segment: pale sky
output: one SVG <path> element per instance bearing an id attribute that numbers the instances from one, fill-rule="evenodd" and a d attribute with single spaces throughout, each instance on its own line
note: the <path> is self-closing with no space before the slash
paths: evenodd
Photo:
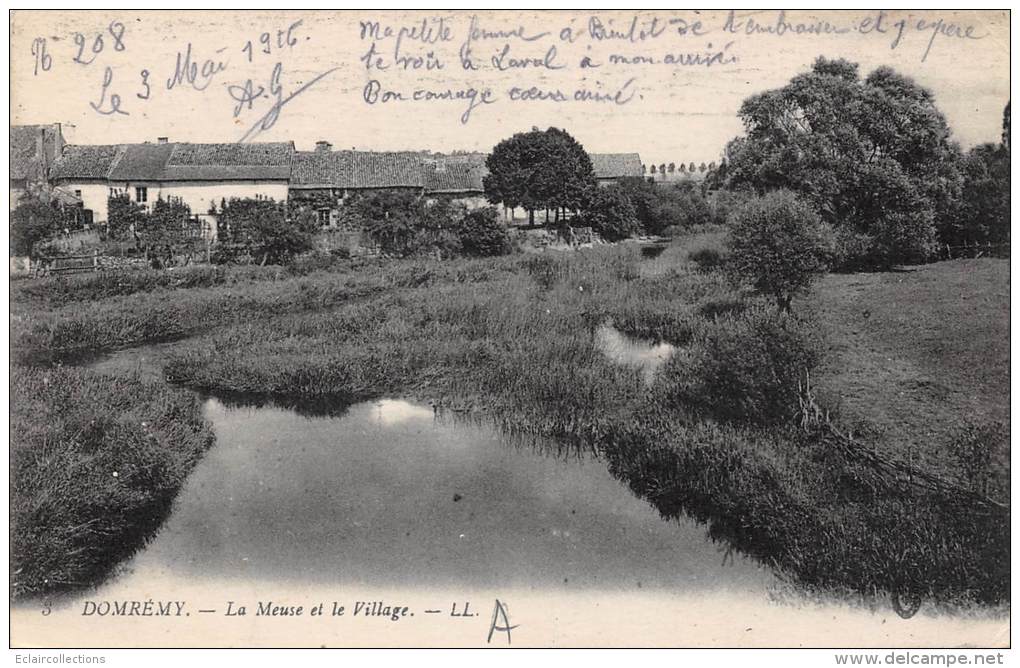
<path id="1" fill-rule="evenodd" d="M 917 11 L 884 14 L 879 33 L 875 9 L 841 12 L 792 12 L 762 11 L 735 15 L 730 22 L 726 11 L 580 12 L 478 12 L 469 58 L 477 69 L 467 71 L 460 62 L 473 14 L 465 12 L 16 12 L 12 25 L 12 123 L 65 123 L 65 136 L 73 143 L 148 142 L 165 135 L 172 141 L 212 142 L 293 140 L 301 151 L 323 138 L 338 148 L 389 150 L 486 150 L 516 131 L 555 126 L 568 130 L 591 152 L 639 152 L 646 163 L 716 161 L 727 141 L 743 131 L 736 112 L 746 96 L 782 85 L 821 55 L 860 62 L 862 75 L 885 63 L 932 89 L 958 141 L 965 147 L 999 138 L 1003 108 L 1009 97 L 1009 13 Z M 414 95 L 468 95 L 473 89 L 478 105 L 462 123 L 468 100 L 414 101 Z M 183 65 L 189 44 L 195 72 L 173 81 L 179 52 Z M 512 101 L 513 88 L 550 97 L 561 95 L 565 100 Z M 619 96 L 619 101 L 575 101 L 578 91 Z M 420 58 L 420 68 L 401 72 L 397 56 Z M 668 63 L 684 58 L 720 56 L 710 65 Z M 359 21 L 379 21 L 379 33 L 362 38 Z M 258 123 L 283 99 L 275 122 Z M 822 21 L 840 34 L 817 35 Z M 120 95 L 120 113 L 110 113 L 113 95 Z M 360 59 L 374 46 L 371 70 Z M 384 90 L 407 98 L 383 102 Z M 325 75 L 289 100 L 292 93 L 320 75 Z M 581 68 L 582 58 L 601 67 Z M 488 89 L 490 103 L 480 102 Z"/>

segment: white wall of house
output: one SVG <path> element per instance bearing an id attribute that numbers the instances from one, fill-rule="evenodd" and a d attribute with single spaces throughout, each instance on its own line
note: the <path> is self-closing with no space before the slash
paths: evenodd
<path id="1" fill-rule="evenodd" d="M 489 202 L 485 196 L 475 195 L 461 195 L 443 195 L 442 197 L 449 199 L 452 204 L 462 205 L 469 211 L 490 206 L 494 206 Z M 426 204 L 431 205 L 438 201 L 440 197 L 435 195 L 431 195 L 426 198 Z"/>
<path id="2" fill-rule="evenodd" d="M 288 194 L 288 181 L 243 181 L 176 181 L 167 183 L 151 182 L 110 182 L 111 187 L 125 190 L 133 201 L 137 201 L 137 188 L 142 187 L 146 188 L 146 204 L 150 205 L 159 199 L 179 198 L 190 207 L 193 215 L 206 214 L 213 203 L 219 208 L 221 201 L 233 198 L 271 198 L 277 201 L 286 201 Z"/>

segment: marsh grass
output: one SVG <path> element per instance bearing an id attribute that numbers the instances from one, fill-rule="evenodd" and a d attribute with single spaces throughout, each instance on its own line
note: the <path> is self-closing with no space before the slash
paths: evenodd
<path id="1" fill-rule="evenodd" d="M 11 590 L 13 598 L 91 586 L 142 545 L 160 527 L 183 480 L 213 441 L 212 430 L 202 417 L 198 399 L 186 392 L 126 377 L 112 378 L 81 369 L 55 368 L 43 370 L 14 366 L 11 371 L 11 451 Z"/>

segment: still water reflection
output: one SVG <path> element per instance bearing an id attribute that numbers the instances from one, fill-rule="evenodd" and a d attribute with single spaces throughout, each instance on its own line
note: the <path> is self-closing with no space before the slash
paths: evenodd
<path id="1" fill-rule="evenodd" d="M 705 531 L 693 522 L 667 522 L 607 472 L 605 464 L 579 453 L 557 454 L 540 446 L 510 446 L 487 427 L 439 419 L 428 406 L 391 399 L 357 404 L 338 417 L 304 417 L 278 406 L 232 407 L 210 398 L 205 409 L 216 430 L 217 442 L 189 478 L 168 521 L 153 542 L 129 563 L 118 584 L 151 577 L 234 579 L 249 582 L 389 586 L 498 586 L 620 589 L 655 588 L 693 592 L 711 588 L 763 592 L 772 577 L 752 561 L 739 559 L 724 566 L 722 548 L 705 540 Z"/>
<path id="2" fill-rule="evenodd" d="M 603 324 L 596 329 L 595 336 L 596 347 L 605 355 L 615 362 L 640 368 L 647 382 L 651 382 L 655 373 L 669 358 L 675 350 L 675 346 L 664 342 L 652 343 L 626 336 L 609 324 Z"/>

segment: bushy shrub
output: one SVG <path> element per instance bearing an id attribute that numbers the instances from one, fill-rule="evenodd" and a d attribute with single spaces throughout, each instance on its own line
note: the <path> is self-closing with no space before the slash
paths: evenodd
<path id="1" fill-rule="evenodd" d="M 448 259 L 462 255 L 462 243 L 457 230 L 468 209 L 464 204 L 445 197 L 424 201 L 413 224 L 415 232 L 410 244 L 410 254 Z"/>
<path id="2" fill-rule="evenodd" d="M 935 213 L 929 210 L 908 210 L 898 212 L 892 211 L 875 220 L 868 233 L 874 237 L 870 257 L 876 267 L 882 269 L 888 269 L 898 263 L 921 263 L 934 254 L 937 243 Z"/>
<path id="3" fill-rule="evenodd" d="M 719 225 L 725 225 L 733 213 L 755 196 L 752 190 L 717 190 L 707 198 L 711 211 L 712 222 Z"/>
<path id="4" fill-rule="evenodd" d="M 60 213 L 57 208 L 34 199 L 24 199 L 11 214 L 10 238 L 11 254 L 19 256 L 32 256 L 37 244 L 52 236 L 60 230 Z"/>
<path id="5" fill-rule="evenodd" d="M 589 226 L 606 241 L 619 241 L 638 233 L 639 225 L 635 209 L 624 189 L 616 185 L 609 186 L 596 188 L 591 195 L 588 207 L 581 216 L 581 224 Z"/>
<path id="6" fill-rule="evenodd" d="M 198 222 L 191 218 L 191 208 L 179 198 L 164 199 L 160 197 L 153 204 L 152 210 L 142 217 L 136 230 L 139 241 L 144 247 L 147 255 L 157 268 L 170 262 L 174 256 L 189 251 L 200 230 Z"/>
<path id="7" fill-rule="evenodd" d="M 269 199 L 233 198 L 223 204 L 218 221 L 219 239 L 212 261 L 225 262 L 238 262 L 251 261 L 261 264 L 285 264 L 295 255 L 311 250 L 313 246 L 313 236 L 319 227 L 314 213 L 305 210 L 289 217 L 286 203 Z"/>
<path id="8" fill-rule="evenodd" d="M 360 218 L 365 230 L 374 241 L 379 244 L 384 253 L 401 257 L 411 254 L 416 249 L 415 241 L 424 219 L 424 205 L 417 193 L 400 191 L 378 191 L 360 197 L 353 205 L 356 213 Z"/>
<path id="9" fill-rule="evenodd" d="M 815 275 L 823 270 L 826 248 L 818 215 L 790 191 L 776 191 L 744 204 L 732 217 L 729 242 L 730 258 L 726 266 L 736 280 L 749 282 L 760 292 L 772 296 L 781 309 L 789 311 L 793 296 L 807 289 Z"/>
<path id="10" fill-rule="evenodd" d="M 482 257 L 504 255 L 510 253 L 511 245 L 506 226 L 499 219 L 498 211 L 493 207 L 487 207 L 469 212 L 461 220 L 457 228 L 457 235 L 460 241 L 461 250 L 465 255 Z"/>
<path id="11" fill-rule="evenodd" d="M 682 183 L 666 190 L 665 195 L 657 208 L 658 218 L 662 224 L 671 223 L 674 219 L 683 227 L 690 228 L 711 223 L 713 219 L 713 213 L 709 202 L 698 187 L 689 183 Z M 676 219 L 668 217 L 666 211 L 675 212 Z"/>
<path id="12" fill-rule="evenodd" d="M 689 347 L 674 354 L 660 375 L 658 383 L 663 402 L 673 407 L 707 415 L 718 420 L 767 424 L 789 421 L 799 410 L 799 385 L 820 359 L 821 345 L 810 325 L 792 315 L 759 306 L 718 316 L 698 331 Z"/>
<path id="13" fill-rule="evenodd" d="M 107 219 L 107 238 L 116 241 L 121 241 L 132 239 L 135 232 L 142 228 L 145 222 L 146 210 L 144 206 L 131 200 L 126 192 L 109 196 L 107 203 L 108 208 Z"/>
<path id="14" fill-rule="evenodd" d="M 823 240 L 825 260 L 825 264 L 834 271 L 857 271 L 870 269 L 876 267 L 872 251 L 874 244 L 874 238 L 870 235 L 844 227 L 836 227 L 823 223 L 821 227 L 821 236 Z"/>
<path id="15" fill-rule="evenodd" d="M 629 177 L 620 180 L 618 184 L 633 205 L 638 222 L 642 231 L 652 235 L 665 235 L 669 228 L 683 229 L 711 222 L 713 217 L 712 208 L 697 186 L 690 184 L 659 185 L 637 177 Z"/>
<path id="16" fill-rule="evenodd" d="M 709 247 L 702 247 L 689 252 L 688 257 L 698 265 L 702 269 L 708 271 L 720 267 L 723 263 L 723 253 L 721 249 Z"/>

